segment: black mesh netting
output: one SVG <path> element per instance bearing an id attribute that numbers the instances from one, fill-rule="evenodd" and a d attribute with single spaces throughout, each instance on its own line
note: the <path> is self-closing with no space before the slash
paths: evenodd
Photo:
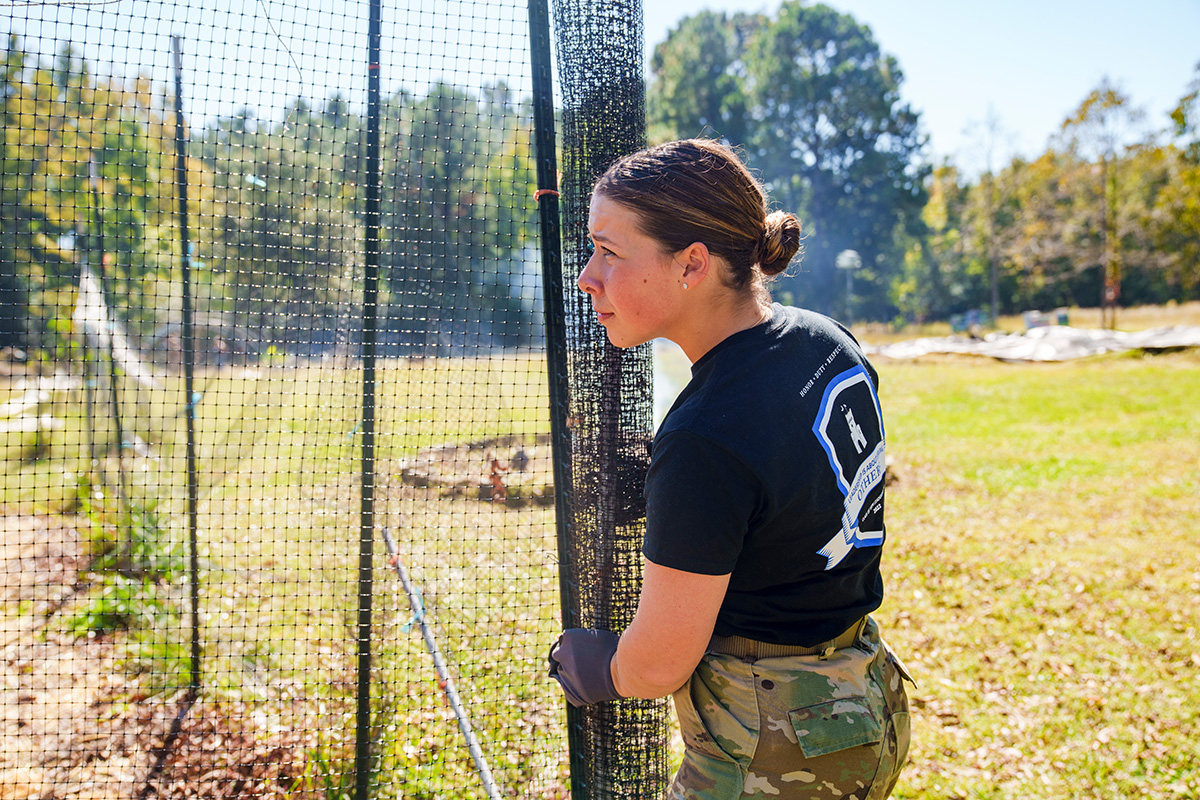
<path id="1" fill-rule="evenodd" d="M 539 239 L 538 173 L 553 158 L 552 97 L 536 97 L 531 76 L 532 14 L 521 0 L 375 2 L 299 0 L 120 0 L 105 2 L 3 4 L 8 33 L 0 66 L 0 447 L 0 798 L 549 798 L 661 796 L 665 773 L 663 705 L 631 701 L 571 715 L 546 671 L 546 650 L 563 623 L 624 627 L 636 603 L 642 511 L 638 501 L 651 423 L 648 350 L 613 351 L 573 288 L 583 258 L 588 186 L 609 160 L 642 144 L 640 6 L 564 4 L 555 11 L 564 80 L 565 306 L 542 307 L 559 246 Z M 558 532 L 571 544 L 560 568 Z"/>
<path id="2" fill-rule="evenodd" d="M 570 506 L 573 543 L 570 553 L 573 592 L 566 611 L 576 613 L 575 625 L 621 631 L 631 621 L 639 594 L 645 511 L 642 490 L 652 429 L 652 378 L 649 346 L 623 350 L 613 347 L 594 318 L 588 298 L 578 291 L 567 291 L 567 335 L 570 378 L 570 417 L 573 497 Z M 639 0 L 557 0 L 554 5 L 562 109 L 564 280 L 571 290 L 589 255 L 587 219 L 592 184 L 615 159 L 645 146 L 644 84 L 642 74 L 643 13 Z M 576 768 L 594 796 L 661 797 L 668 776 L 665 756 L 666 708 L 662 702 L 632 700 L 587 707 L 571 716 L 584 756 Z"/>

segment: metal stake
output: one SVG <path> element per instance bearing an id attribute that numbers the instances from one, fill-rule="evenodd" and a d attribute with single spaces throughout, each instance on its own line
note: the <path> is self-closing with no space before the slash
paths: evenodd
<path id="1" fill-rule="evenodd" d="M 396 571 L 408 597 L 414 620 L 420 627 L 428 650 L 434 662 L 439 684 L 448 699 L 457 719 L 459 727 L 467 743 L 469 751 L 485 790 L 490 800 L 500 800 L 500 795 L 468 717 L 460 699 L 446 664 L 436 644 L 432 629 L 426 620 L 424 607 L 419 594 L 399 556 L 397 545 L 388 528 L 382 526 L 381 530 L 389 555 L 389 561 Z"/>

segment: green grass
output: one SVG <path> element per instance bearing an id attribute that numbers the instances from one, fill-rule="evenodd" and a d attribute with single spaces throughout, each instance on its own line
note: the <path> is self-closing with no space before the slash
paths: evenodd
<path id="1" fill-rule="evenodd" d="M 357 428 L 360 372 L 350 369 L 316 367 L 292 371 L 290 391 L 258 414 L 261 432 L 203 504 L 208 681 L 221 695 L 256 702 L 274 725 L 320 727 L 323 737 L 309 753 L 321 776 L 315 785 L 340 786 L 351 753 L 359 535 L 358 456 L 362 432 Z M 441 647 L 499 783 L 507 787 L 558 779 L 561 736 L 558 699 L 548 681 L 523 681 L 544 672 L 545 647 L 558 627 L 553 510 L 537 507 L 510 509 L 408 489 L 398 483 L 399 461 L 425 447 L 517 434 L 533 437 L 549 429 L 541 358 L 403 361 L 379 369 L 376 484 L 377 520 L 392 529 L 413 578 L 420 586 Z M 382 557 L 383 541 L 375 541 L 373 733 L 381 780 L 376 797 L 445 798 L 478 797 L 478 782 L 455 718 L 443 696 L 418 629 L 404 627 L 412 615 L 398 580 Z"/>
<path id="2" fill-rule="evenodd" d="M 891 641 L 916 675 L 914 741 L 910 765 L 895 796 L 902 798 L 1174 798 L 1200 795 L 1200 768 L 1193 754 L 1200 734 L 1200 689 L 1194 679 L 1200 658 L 1194 602 L 1200 578 L 1200 353 L 1107 357 L 1065 364 L 1020 366 L 964 361 L 880 364 L 882 397 L 897 483 L 888 491 L 889 545 L 884 561 L 889 595 L 879 617 Z"/>
<path id="3" fill-rule="evenodd" d="M 1107 356 L 1071 363 L 1021 366 L 953 358 L 878 363 L 894 483 L 888 493 L 887 600 L 877 615 L 889 640 L 915 673 L 913 748 L 897 798 L 1174 798 L 1200 795 L 1200 769 L 1192 755 L 1200 735 L 1196 599 L 1200 582 L 1200 352 Z M 205 373 L 198 406 L 204 683 L 209 696 L 253 708 L 256 729 L 302 731 L 305 748 L 304 787 L 336 796 L 352 754 L 358 540 L 358 370 L 324 365 Z M 544 360 L 533 358 L 392 362 L 381 367 L 376 519 L 393 530 L 499 785 L 552 797 L 565 780 L 562 701 L 545 675 L 545 651 L 559 625 L 554 510 L 535 506 L 515 509 L 403 487 L 398 462 L 425 446 L 547 431 Z M 476 775 L 399 583 L 376 542 L 372 704 L 381 798 L 464 798 L 481 796 Z M 154 445 L 154 457 L 126 458 L 137 500 L 156 500 L 167 544 L 185 542 L 181 382 L 173 378 L 159 394 L 141 398 L 130 424 Z M 169 612 L 127 635 L 131 684 L 167 697 L 187 681 L 187 588 L 176 580 L 162 590 Z M 49 460 L 7 469 L 0 499 L 11 509 L 53 510 L 52 485 L 69 496 L 82 462 L 79 426 L 63 432 Z"/>
<path id="4" fill-rule="evenodd" d="M 361 441 L 361 370 L 320 363 L 298 367 L 266 366 L 200 371 L 194 385 L 196 452 L 203 490 L 210 493 L 235 480 L 249 459 L 255 463 L 256 482 L 294 485 L 298 472 L 341 462 L 345 472 L 354 472 Z M 377 371 L 377 456 L 382 460 L 402 458 L 430 445 L 474 440 L 512 433 L 531 435 L 549 432 L 543 356 L 517 356 L 492 358 L 401 360 L 381 363 Z M 6 461 L 0 481 L 0 506 L 38 511 L 72 510 L 81 474 L 98 468 L 113 495 L 119 482 L 109 391 L 104 387 L 95 394 L 91 423 L 83 389 L 57 392 L 52 412 L 66 423 L 54 435 L 47 457 L 29 462 Z M 153 464 L 126 448 L 126 472 L 135 496 L 167 508 L 179 509 L 185 496 L 185 445 L 188 402 L 182 375 L 169 375 L 158 389 L 136 388 L 123 381 L 119 397 L 125 441 L 145 441 L 153 455 Z M 18 394 L 12 383 L 0 378 L 0 402 Z M 98 467 L 89 467 L 89 444 L 97 441 Z"/>
<path id="5" fill-rule="evenodd" d="M 298 731 L 306 746 L 302 788 L 335 796 L 352 759 L 356 650 L 361 370 L 332 364 L 207 371 L 196 378 L 196 455 L 200 473 L 199 538 L 201 570 L 202 683 L 211 702 L 246 704 L 264 737 L 277 730 Z M 401 486 L 399 462 L 426 447 L 515 435 L 531 438 L 549 431 L 543 356 L 384 362 L 377 369 L 376 519 L 392 528 L 414 579 L 420 583 L 444 654 L 501 786 L 561 784 L 561 700 L 544 674 L 545 649 L 559 626 L 553 509 L 532 505 L 517 509 Z M 372 705 L 381 781 L 378 797 L 478 797 L 478 779 L 418 631 L 403 628 L 412 612 L 376 541 Z M 175 697 L 188 681 L 190 617 L 186 582 L 163 583 L 150 598 L 116 576 L 100 573 L 60 611 L 51 631 L 112 637 L 126 653 L 130 696 Z M 68 421 L 41 462 L 5 463 L 0 503 L 8 513 L 89 513 L 90 525 L 115 541 L 121 516 L 117 459 L 103 446 L 96 466 L 89 465 L 86 395 L 66 392 L 56 399 L 56 414 Z M 186 543 L 185 395 L 181 376 L 168 376 L 158 391 L 122 391 L 123 426 L 149 444 L 149 450 L 125 453 L 126 504 L 152 504 L 162 515 L 163 546 L 176 549 Z M 105 405 L 92 427 L 95 440 L 112 442 L 114 430 Z M 78 487 L 91 497 L 78 503 Z"/>

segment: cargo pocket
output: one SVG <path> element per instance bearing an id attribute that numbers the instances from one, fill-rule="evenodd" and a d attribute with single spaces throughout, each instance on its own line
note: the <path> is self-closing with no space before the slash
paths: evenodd
<path id="1" fill-rule="evenodd" d="M 801 750 L 806 758 L 815 758 L 853 747 L 879 744 L 884 736 L 882 724 L 865 696 L 853 696 L 845 698 L 833 700 L 790 711 L 789 718 Z"/>

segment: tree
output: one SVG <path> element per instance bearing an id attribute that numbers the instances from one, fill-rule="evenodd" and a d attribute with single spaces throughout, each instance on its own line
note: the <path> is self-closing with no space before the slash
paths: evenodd
<path id="1" fill-rule="evenodd" d="M 1090 166 L 1066 154 L 1048 151 L 1031 162 L 1016 158 L 998 178 L 1012 185 L 1012 202 L 1016 210 L 1010 224 L 996 230 L 1002 258 L 1013 267 L 1018 277 L 1010 297 L 1011 306 L 1018 308 L 1050 308 L 1074 303 L 1074 287 L 1077 278 L 1089 262 L 1087 236 L 1088 226 L 1078 223 L 1079 209 L 1088 207 L 1086 201 L 1081 201 L 1079 195 L 1089 183 Z"/>
<path id="2" fill-rule="evenodd" d="M 898 227 L 915 223 L 925 200 L 924 181 L 929 169 L 917 163 L 925 141 L 918 128 L 918 114 L 900 100 L 901 71 L 895 59 L 881 53 L 868 28 L 824 5 L 809 6 L 798 0 L 783 3 L 778 15 L 752 37 L 745 60 L 753 126 L 752 149 L 778 202 L 804 211 L 809 235 L 804 248 L 810 274 L 804 282 L 793 281 L 797 296 L 827 311 L 833 312 L 835 255 L 846 248 L 860 252 L 864 266 L 856 285 L 866 290 L 864 311 L 875 317 L 884 311 L 890 278 L 900 270 L 902 255 L 896 246 Z"/>
<path id="3" fill-rule="evenodd" d="M 97 82 L 88 64 L 67 45 L 50 64 L 33 64 L 16 37 L 10 35 L 0 75 L 4 122 L 0 192 L 5 230 L 0 238 L 0 258 L 6 278 L 1 284 L 14 309 L 5 334 L 8 341 L 34 339 L 27 344 L 37 346 L 45 333 L 66 332 L 79 275 L 79 262 L 85 259 L 103 273 L 110 304 L 126 320 L 145 330 L 155 324 L 156 310 L 146 299 L 146 281 L 164 267 L 163 254 L 155 247 L 169 204 L 155 189 L 162 183 L 160 141 L 153 136 L 149 109 L 115 81 Z"/>
<path id="4" fill-rule="evenodd" d="M 1103 253 L 1101 293 L 1099 297 L 1103 324 L 1115 328 L 1115 307 L 1121 291 L 1121 275 L 1120 234 L 1117 228 L 1120 166 L 1119 158 L 1132 129 L 1142 119 L 1142 112 L 1132 107 L 1128 98 L 1105 77 L 1063 124 L 1062 131 L 1070 151 L 1088 161 L 1099 160 L 1098 191 L 1100 202 L 1100 225 Z"/>
<path id="5" fill-rule="evenodd" d="M 656 47 L 650 62 L 652 81 L 647 92 L 647 126 L 649 138 L 654 142 L 696 136 L 712 136 L 739 143 L 747 141 L 746 99 L 743 89 L 741 61 L 747 38 L 766 21 L 762 15 L 737 14 L 732 17 L 720 12 L 702 11 L 695 16 L 685 18 L 665 42 Z"/>
<path id="6" fill-rule="evenodd" d="M 27 221 L 20 218 L 26 209 L 22 208 L 22 192 L 19 180 L 21 132 L 18 127 L 21 120 L 18 108 L 19 99 L 24 90 L 23 75 L 27 58 L 15 35 L 10 35 L 0 68 L 0 156 L 0 217 L 4 222 L 3 234 L 0 238 L 0 309 L 0 347 L 27 347 L 29 330 L 28 275 L 21 275 L 18 268 L 28 235 Z"/>
<path id="7" fill-rule="evenodd" d="M 242 340 L 237 345 L 251 352 L 273 348 L 305 353 L 322 352 L 334 346 L 342 332 L 341 309 L 351 302 L 356 249 L 361 245 L 361 230 L 352 213 L 358 199 L 353 148 L 361 132 L 361 120 L 346 113 L 338 95 L 333 96 L 322 113 L 314 114 L 303 101 L 296 100 L 282 124 L 254 123 L 254 111 L 245 108 L 204 133 L 198 147 L 214 182 L 214 213 L 204 216 L 213 227 L 200 230 L 211 282 L 209 308 L 226 314 L 225 324 Z"/>
<path id="8" fill-rule="evenodd" d="M 832 313 L 835 309 L 861 317 L 890 316 L 894 311 L 889 299 L 891 279 L 902 271 L 905 236 L 918 234 L 927 168 L 918 162 L 923 146 L 916 113 L 898 96 L 902 75 L 894 59 L 881 53 L 868 28 L 826 6 L 789 0 L 774 17 L 703 12 L 684 21 L 655 52 L 652 64 L 654 80 L 649 92 L 650 119 L 655 139 L 714 134 L 743 149 L 749 165 L 760 173 L 776 204 L 799 214 L 806 231 L 803 277 L 782 279 L 780 294 Z M 855 280 L 855 298 L 850 298 L 835 279 L 836 254 L 855 249 L 864 263 Z"/>
<path id="9" fill-rule="evenodd" d="M 1171 113 L 1171 135 L 1179 145 L 1169 148 L 1167 168 L 1170 174 L 1169 180 L 1155 199 L 1152 215 L 1151 227 L 1156 249 L 1163 254 L 1165 279 L 1175 290 L 1180 299 L 1200 297 L 1200 64 L 1198 62 L 1190 89 Z"/>
<path id="10" fill-rule="evenodd" d="M 925 228 L 921 236 L 915 237 L 906 256 L 904 273 L 893 282 L 892 301 L 905 316 L 913 319 L 940 318 L 955 310 L 966 291 L 962 277 L 964 273 L 964 211 L 969 187 L 962 182 L 957 168 L 947 163 L 935 169 L 928 182 L 928 200 L 920 216 Z"/>
<path id="11" fill-rule="evenodd" d="M 998 187 L 995 172 L 995 151 L 1003 129 L 999 118 L 991 107 L 984 122 L 970 126 L 979 132 L 981 138 L 980 147 L 983 156 L 984 168 L 979 185 L 982 202 L 981 214 L 976 215 L 974 238 L 981 243 L 981 249 L 985 257 L 990 279 L 990 316 L 994 325 L 1000 313 L 1000 266 L 997 245 L 997 225 Z"/>
<path id="12" fill-rule="evenodd" d="M 530 132 L 510 88 L 501 83 L 484 88 L 479 97 L 460 88 L 437 83 L 424 98 L 403 90 L 385 99 L 382 117 L 382 254 L 379 302 L 382 346 L 407 352 L 444 353 L 470 346 L 516 346 L 532 342 L 534 303 L 524 253 L 536 210 L 531 201 Z M 248 342 L 251 351 L 274 347 L 307 354 L 357 345 L 357 330 L 348 317 L 359 286 L 364 216 L 365 121 L 335 95 L 317 112 L 297 99 L 281 124 L 256 123 L 249 108 L 207 130 L 199 147 L 214 182 L 215 212 L 204 216 L 213 226 L 201 236 L 212 281 L 210 307 L 223 312 L 238 332 L 261 340 Z"/>
<path id="13" fill-rule="evenodd" d="M 485 88 L 480 99 L 455 86 L 434 84 L 426 97 L 395 98 L 388 114 L 402 122 L 394 133 L 383 193 L 389 248 L 385 276 L 391 301 L 387 329 L 396 335 L 401 350 L 428 355 L 461 352 L 484 344 L 514 346 L 531 342 L 533 302 L 522 286 L 529 271 L 523 251 L 531 233 L 535 208 L 532 203 L 531 120 L 520 118 L 509 89 L 501 84 Z M 483 129 L 491 132 L 485 141 L 477 135 Z"/>
<path id="14" fill-rule="evenodd" d="M 1200 165 L 1200 61 L 1195 68 L 1195 76 L 1189 86 L 1190 92 L 1184 96 L 1170 115 L 1172 122 L 1172 135 L 1181 141 L 1183 151 L 1187 160 L 1192 164 Z"/>

